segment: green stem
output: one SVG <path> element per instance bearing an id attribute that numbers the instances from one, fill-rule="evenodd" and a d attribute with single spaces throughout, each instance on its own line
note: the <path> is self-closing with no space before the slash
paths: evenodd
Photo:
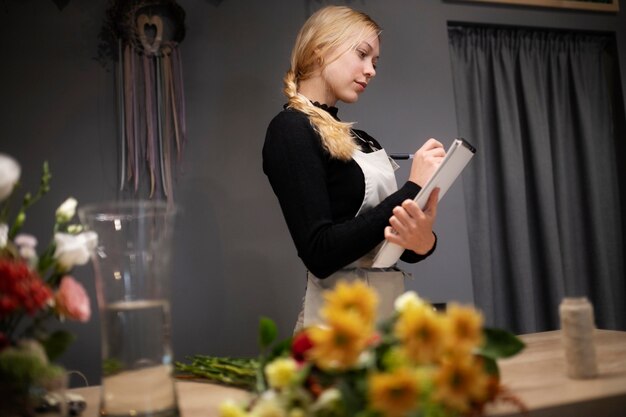
<path id="1" fill-rule="evenodd" d="M 11 193 L 4 202 L 2 206 L 2 210 L 0 212 L 0 222 L 5 222 L 8 216 L 9 207 L 11 206 L 11 202 L 14 198 L 15 190 L 19 188 L 21 184 L 20 184 L 19 180 L 14 186 L 11 192 Z"/>
<path id="2" fill-rule="evenodd" d="M 8 340 L 13 340 L 13 334 L 18 326 L 23 317 L 23 315 L 19 314 L 20 315 L 15 315 L 9 318 L 7 322 L 6 329 L 6 336 L 10 339 Z"/>
<path id="3" fill-rule="evenodd" d="M 36 337 L 38 336 L 34 333 L 41 328 L 43 322 L 44 322 L 53 315 L 51 308 L 43 313 L 36 316 L 32 323 L 23 331 L 23 335 L 30 337 Z"/>
<path id="4" fill-rule="evenodd" d="M 55 263 L 54 254 L 56 250 L 56 246 L 53 240 L 47 247 L 40 257 L 37 266 L 37 270 L 40 276 L 45 276 L 47 272 Z M 54 285 L 54 282 L 52 282 L 52 276 L 48 281 L 48 285 Z"/>
<path id="5" fill-rule="evenodd" d="M 47 160 L 43 165 L 39 188 L 34 197 L 30 197 L 30 192 L 26 194 L 22 202 L 22 204 L 13 224 L 10 229 L 8 236 L 11 241 L 17 234 L 23 225 L 26 210 L 35 203 L 50 190 L 49 182 L 50 182 L 51 175 L 49 170 Z"/>
<path id="6" fill-rule="evenodd" d="M 191 358 L 191 364 L 186 364 L 178 362 L 175 364 L 178 371 L 211 381 L 231 386 L 235 386 L 251 390 L 255 390 L 257 370 L 259 365 L 256 359 L 245 359 L 225 357 L 214 357 L 202 355 L 196 355 Z M 184 375 L 178 377 L 185 377 Z"/>

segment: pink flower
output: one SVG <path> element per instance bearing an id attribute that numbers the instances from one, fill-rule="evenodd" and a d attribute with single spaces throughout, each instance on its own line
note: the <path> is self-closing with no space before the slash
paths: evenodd
<path id="1" fill-rule="evenodd" d="M 67 275 L 62 278 L 58 291 L 55 296 L 56 305 L 56 309 L 59 314 L 78 321 L 85 322 L 89 320 L 91 314 L 89 298 L 88 297 L 83 286 L 72 277 Z"/>

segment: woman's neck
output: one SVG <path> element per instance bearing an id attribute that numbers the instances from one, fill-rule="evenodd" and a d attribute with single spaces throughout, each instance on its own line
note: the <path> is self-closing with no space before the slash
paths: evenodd
<path id="1" fill-rule="evenodd" d="M 332 107 L 336 106 L 337 100 L 327 89 L 325 84 L 322 78 L 318 76 L 315 76 L 299 82 L 298 88 L 298 92 L 306 97 L 311 101 L 315 101 L 321 104 L 325 104 Z"/>

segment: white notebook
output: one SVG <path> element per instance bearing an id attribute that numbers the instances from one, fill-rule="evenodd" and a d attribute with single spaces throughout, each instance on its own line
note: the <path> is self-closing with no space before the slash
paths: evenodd
<path id="1" fill-rule="evenodd" d="M 463 170 L 475 153 L 475 148 L 464 139 L 459 138 L 454 140 L 442 162 L 430 179 L 417 195 L 415 200 L 420 208 L 424 208 L 432 191 L 436 188 L 440 189 L 438 200 L 440 200 L 459 175 Z M 390 267 L 396 263 L 404 251 L 402 247 L 389 241 L 385 241 L 376 255 L 375 255 L 372 267 L 379 268 Z"/>

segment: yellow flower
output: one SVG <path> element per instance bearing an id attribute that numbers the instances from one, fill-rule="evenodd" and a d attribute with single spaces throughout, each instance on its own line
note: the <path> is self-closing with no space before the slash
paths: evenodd
<path id="1" fill-rule="evenodd" d="M 231 400 L 226 400 L 220 404 L 219 409 L 219 417 L 247 417 L 247 414 L 243 408 Z"/>
<path id="2" fill-rule="evenodd" d="M 480 312 L 471 307 L 466 307 L 453 303 L 448 306 L 446 312 L 446 316 L 450 332 L 450 339 L 449 337 L 450 348 L 454 351 L 470 352 L 482 343 L 483 337 L 483 318 Z"/>
<path id="3" fill-rule="evenodd" d="M 462 413 L 470 409 L 471 402 L 483 402 L 488 394 L 488 384 L 489 380 L 482 363 L 473 356 L 453 356 L 446 360 L 442 363 L 434 378 L 435 385 L 435 398 L 451 409 Z"/>
<path id="4" fill-rule="evenodd" d="M 437 361 L 442 353 L 445 346 L 446 332 L 445 323 L 438 313 L 432 310 L 427 303 L 422 305 L 409 305 L 401 312 L 394 326 L 394 333 L 401 343 L 402 350 L 408 358 L 417 363 L 429 363 Z"/>
<path id="5" fill-rule="evenodd" d="M 369 403 L 372 409 L 376 410 L 388 417 L 399 417 L 405 415 L 416 407 L 418 403 L 419 389 L 419 385 L 416 376 L 406 369 L 400 368 L 388 373 L 378 373 L 370 375 L 368 379 L 369 387 Z"/>
<path id="6" fill-rule="evenodd" d="M 269 363 L 265 368 L 265 372 L 268 382 L 271 387 L 279 389 L 288 386 L 294 379 L 298 368 L 297 363 L 293 358 L 279 358 Z"/>
<path id="7" fill-rule="evenodd" d="M 366 325 L 359 317 L 353 314 L 337 313 L 331 317 L 326 325 L 317 325 L 306 330 L 313 346 L 306 356 L 322 369 L 344 369 L 353 365 L 357 362 L 359 356 L 366 347 L 372 331 L 371 326 Z"/>
<path id="8" fill-rule="evenodd" d="M 325 302 L 324 306 L 321 311 L 321 316 L 328 320 L 336 314 L 347 313 L 356 314 L 366 323 L 374 325 L 378 300 L 377 293 L 361 281 L 355 281 L 351 283 L 340 281 L 332 291 L 328 291 L 324 294 Z"/>

